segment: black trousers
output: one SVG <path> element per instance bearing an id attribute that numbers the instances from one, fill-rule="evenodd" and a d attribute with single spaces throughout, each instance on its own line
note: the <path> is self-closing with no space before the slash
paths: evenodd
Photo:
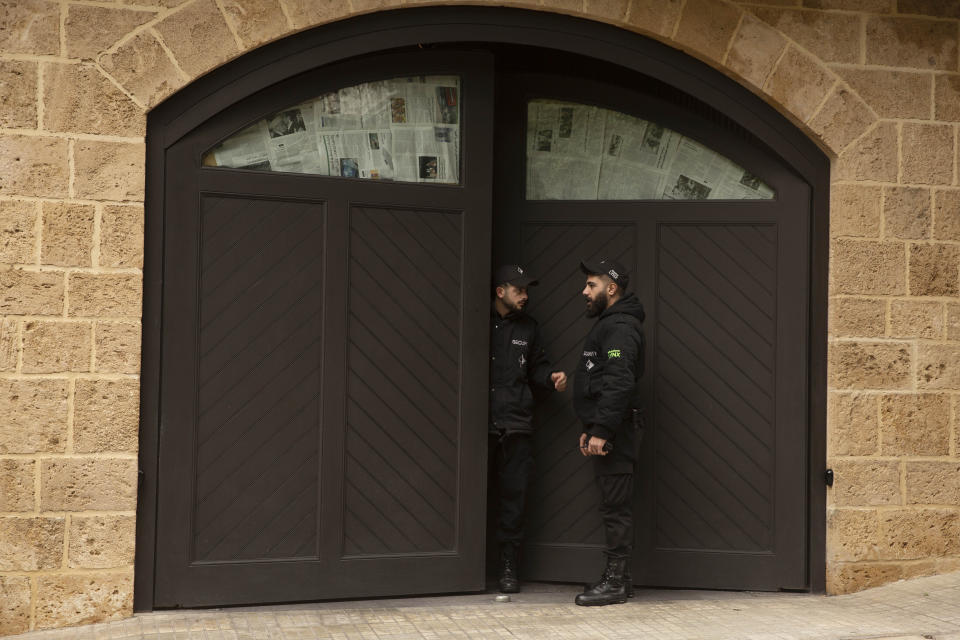
<path id="1" fill-rule="evenodd" d="M 598 474 L 596 479 L 601 495 L 600 511 L 604 528 L 606 546 L 605 554 L 608 559 L 629 559 L 632 554 L 634 538 L 632 497 L 633 497 L 634 473 Z"/>
<path id="2" fill-rule="evenodd" d="M 496 538 L 502 548 L 518 549 L 522 541 L 528 488 L 533 470 L 532 443 L 530 434 L 513 434 L 502 437 L 491 434 L 489 438 L 488 467 L 489 499 L 489 510 L 496 514 Z"/>

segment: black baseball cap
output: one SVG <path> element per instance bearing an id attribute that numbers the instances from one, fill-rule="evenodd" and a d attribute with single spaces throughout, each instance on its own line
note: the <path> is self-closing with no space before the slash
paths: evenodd
<path id="1" fill-rule="evenodd" d="M 519 288 L 538 285 L 539 281 L 525 272 L 523 268 L 515 264 L 501 266 L 495 271 L 493 284 L 496 286 L 507 283 Z"/>
<path id="2" fill-rule="evenodd" d="M 629 283 L 629 275 L 625 267 L 617 261 L 607 258 L 597 258 L 589 260 L 582 260 L 580 264 L 581 271 L 587 275 L 606 275 L 622 289 L 626 289 Z"/>

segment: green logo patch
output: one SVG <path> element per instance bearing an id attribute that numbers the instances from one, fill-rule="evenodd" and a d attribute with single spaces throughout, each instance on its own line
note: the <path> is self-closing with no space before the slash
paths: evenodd
<path id="1" fill-rule="evenodd" d="M 612 349 L 607 351 L 608 358 L 620 358 L 621 356 L 621 350 L 617 349 Z"/>

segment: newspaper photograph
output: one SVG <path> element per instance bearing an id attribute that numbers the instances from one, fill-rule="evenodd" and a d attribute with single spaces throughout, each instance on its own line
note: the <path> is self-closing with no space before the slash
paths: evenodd
<path id="1" fill-rule="evenodd" d="M 596 199 L 601 166 L 604 138 L 604 115 L 600 109 L 591 106 L 541 101 L 532 101 L 528 106 L 527 151 L 527 197 L 533 199 Z"/>
<path id="2" fill-rule="evenodd" d="M 415 176 L 416 181 L 426 182 L 459 183 L 459 128 L 452 126 L 439 127 L 429 126 L 427 127 L 407 127 L 393 130 L 393 141 L 394 159 L 398 175 L 407 176 Z"/>
<path id="3" fill-rule="evenodd" d="M 531 199 L 593 199 L 606 200 L 661 199 L 695 200 L 710 199 L 768 199 L 774 197 L 774 191 L 761 180 L 735 163 L 695 141 L 656 123 L 598 107 L 544 100 L 535 100 L 528 103 L 527 139 L 527 197 Z"/>
<path id="4" fill-rule="evenodd" d="M 392 155 L 390 151 L 392 144 L 392 135 L 390 130 L 378 131 L 350 131 L 323 133 L 318 147 L 326 165 L 325 175 L 347 177 L 392 180 L 395 173 Z"/>
<path id="5" fill-rule="evenodd" d="M 316 150 L 314 119 L 314 104 L 305 103 L 265 118 L 268 137 L 267 147 L 272 170 L 296 173 L 317 173 L 320 168 L 320 159 Z"/>
<path id="6" fill-rule="evenodd" d="M 378 81 L 341 89 L 277 112 L 225 140 L 204 157 L 204 165 L 259 170 L 314 174 L 339 177 L 457 184 L 460 180 L 460 81 L 458 76 L 420 76 Z"/>

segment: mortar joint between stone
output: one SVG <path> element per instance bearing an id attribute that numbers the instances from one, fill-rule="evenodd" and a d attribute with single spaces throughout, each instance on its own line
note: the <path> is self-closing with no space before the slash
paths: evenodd
<path id="1" fill-rule="evenodd" d="M 91 242 L 91 265 L 94 270 L 100 271 L 100 249 L 102 228 L 103 208 L 103 203 L 97 203 L 94 208 L 93 235 Z"/>
<path id="2" fill-rule="evenodd" d="M 61 569 L 69 569 L 69 555 L 70 533 L 72 514 L 68 513 L 65 518 L 64 527 L 62 559 Z"/>
<path id="3" fill-rule="evenodd" d="M 31 631 L 36 629 L 36 625 L 38 598 L 38 578 L 34 573 L 29 576 L 30 580 L 30 588 L 31 592 L 30 605 L 29 628 Z"/>
<path id="4" fill-rule="evenodd" d="M 156 38 L 157 34 L 153 31 L 153 27 L 164 20 L 168 17 L 183 10 L 193 3 L 188 1 L 176 7 L 171 8 L 167 7 L 158 9 L 155 7 L 130 7 L 133 8 L 149 9 L 156 12 L 154 18 L 138 26 L 124 35 L 110 46 L 102 51 L 98 55 L 98 59 L 107 54 L 114 53 L 131 40 L 144 33 L 149 33 Z"/>
<path id="5" fill-rule="evenodd" d="M 142 270 L 136 267 L 87 267 L 47 264 L 42 264 L 38 265 L 23 263 L 14 263 L 9 266 L 15 269 L 31 273 L 54 273 L 63 272 L 69 274 L 132 275 L 142 275 Z"/>
<path id="6" fill-rule="evenodd" d="M 769 96 L 768 87 L 772 79 L 778 70 L 783 60 L 794 44 L 792 41 L 784 36 L 787 43 L 779 54 L 767 75 L 764 79 L 760 86 L 761 91 L 765 94 Z"/>
<path id="7" fill-rule="evenodd" d="M 65 455 L 71 455 L 74 453 L 73 449 L 74 431 L 73 427 L 74 423 L 74 401 L 76 393 L 76 378 L 70 378 L 67 384 L 67 421 L 66 448 Z"/>
<path id="8" fill-rule="evenodd" d="M 949 445 L 948 450 L 951 458 L 955 458 L 957 454 L 956 438 L 957 432 L 957 412 L 958 396 L 955 394 L 951 394 L 951 415 L 949 435 Z"/>
<path id="9" fill-rule="evenodd" d="M 0 128 L 0 135 L 52 138 L 63 139 L 71 141 L 115 142 L 119 143 L 138 144 L 142 144 L 146 141 L 144 137 L 128 136 L 119 136 L 98 134 L 63 132 L 44 130 L 8 128 Z M 23 196 L 24 199 L 30 196 Z"/>
<path id="10" fill-rule="evenodd" d="M 903 175 L 903 122 L 898 121 L 895 126 L 897 134 L 897 183 L 902 185 Z"/>
<path id="11" fill-rule="evenodd" d="M 50 198 L 31 196 L 13 196 L 1 195 L 0 202 L 34 202 L 42 205 L 46 203 L 53 204 L 72 204 L 95 205 L 99 203 L 112 206 L 143 206 L 143 201 L 139 200 L 133 200 L 125 201 L 121 200 L 72 198 Z"/>
<path id="12" fill-rule="evenodd" d="M 833 74 L 834 81 L 829 90 L 825 92 L 825 96 L 821 100 L 810 115 L 805 122 L 808 123 L 812 122 L 822 110 L 831 97 L 837 92 L 839 87 L 843 84 L 840 78 L 835 74 Z M 848 88 L 855 96 L 856 94 L 853 90 Z M 846 145 L 843 149 L 847 149 Z"/>
<path id="13" fill-rule="evenodd" d="M 65 58 L 66 56 L 67 43 L 66 32 L 66 23 L 69 6 L 65 0 L 60 3 L 59 20 L 59 38 L 60 56 Z"/>
<path id="14" fill-rule="evenodd" d="M 97 369 L 97 363 L 96 356 L 97 348 L 96 337 L 97 321 L 92 322 L 90 327 L 91 333 L 91 342 L 90 365 L 90 369 L 91 373 L 96 373 Z"/>
<path id="15" fill-rule="evenodd" d="M 124 573 L 134 569 L 134 565 L 124 565 L 116 567 L 96 568 L 69 568 L 43 569 L 32 571 L 6 571 L 0 572 L 0 575 L 8 577 L 40 577 L 63 576 L 71 575 L 75 576 L 90 575 L 106 575 Z"/>
<path id="16" fill-rule="evenodd" d="M 960 151 L 960 146 L 958 146 L 958 132 L 960 132 L 960 125 L 954 125 L 953 136 L 953 185 L 958 185 L 958 173 L 960 170 L 957 165 L 957 159 L 958 151 Z"/>
<path id="17" fill-rule="evenodd" d="M 901 460 L 899 467 L 900 500 L 902 505 L 906 506 L 907 504 L 906 470 L 906 464 Z"/>
<path id="18" fill-rule="evenodd" d="M 223 0 L 214 0 L 215 3 L 228 29 L 231 33 L 235 41 L 236 46 L 241 53 L 247 50 L 237 30 L 223 4 Z M 351 1 L 347 0 L 349 8 L 351 13 L 355 13 Z"/>
<path id="19" fill-rule="evenodd" d="M 143 103 L 132 93 L 115 78 L 102 67 L 98 60 L 93 63 L 94 68 L 108 80 L 112 84 L 125 95 L 145 113 L 148 111 L 148 107 Z M 120 138 L 116 136 L 98 136 L 98 139 L 111 138 Z M 146 139 L 142 137 L 140 138 L 130 138 L 141 143 Z M 125 138 L 116 141 L 127 141 Z"/>
<path id="20" fill-rule="evenodd" d="M 727 44 L 724 52 L 720 60 L 722 66 L 727 67 L 727 62 L 730 54 L 736 41 L 737 36 L 741 29 L 747 12 L 741 8 L 739 8 L 739 15 L 737 23 L 735 27 L 732 31 L 731 36 Z"/>
<path id="21" fill-rule="evenodd" d="M 884 301 L 884 337 L 890 338 L 892 334 L 891 319 L 891 312 L 892 302 L 888 299 Z"/>
<path id="22" fill-rule="evenodd" d="M 681 7 L 677 13 L 677 17 L 675 23 L 670 31 L 669 40 L 675 40 L 678 33 L 680 25 L 686 10 L 688 4 L 688 0 L 681 0 Z"/>
<path id="23" fill-rule="evenodd" d="M 39 201 L 35 203 L 36 205 L 36 209 L 34 225 L 34 247 L 33 252 L 34 256 L 34 265 L 38 267 L 41 263 L 42 234 L 43 214 L 43 203 Z"/>
<path id="24" fill-rule="evenodd" d="M 295 26 L 290 14 L 289 8 L 286 5 L 286 0 L 278 0 L 278 3 L 280 10 L 284 17 L 288 27 L 291 30 L 295 29 Z"/>
<path id="25" fill-rule="evenodd" d="M 50 62 L 65 64 L 74 64 L 82 61 L 79 59 L 64 58 L 58 55 L 42 54 L 26 54 L 6 52 L 0 54 L 0 61 L 12 61 L 35 62 L 39 63 Z"/>
<path id="26" fill-rule="evenodd" d="M 182 80 L 188 83 L 194 79 L 190 75 L 186 73 L 172 51 L 165 42 L 158 31 L 151 26 L 148 30 L 151 35 L 155 38 L 168 57 L 174 67 L 180 75 Z"/>
<path id="27" fill-rule="evenodd" d="M 624 25 L 629 25 L 632 14 L 633 6 L 633 0 L 628 0 L 627 5 L 622 21 Z"/>
<path id="28" fill-rule="evenodd" d="M 34 507 L 33 512 L 37 514 L 41 513 L 42 479 L 42 467 L 40 459 L 36 457 L 33 457 L 34 471 Z"/>
<path id="29" fill-rule="evenodd" d="M 918 341 L 914 340 L 912 344 L 911 359 L 911 386 L 913 390 L 918 390 L 919 365 L 918 361 L 919 359 L 919 354 Z"/>
<path id="30" fill-rule="evenodd" d="M 76 196 L 75 185 L 75 154 L 74 150 L 75 146 L 75 140 L 72 138 L 68 138 L 68 194 L 70 198 L 74 198 Z"/>
<path id="31" fill-rule="evenodd" d="M 116 452 L 64 453 L 30 452 L 18 454 L 0 454 L 0 459 L 25 459 L 52 460 L 135 460 L 138 454 L 134 452 Z"/>
<path id="32" fill-rule="evenodd" d="M 63 302 L 63 309 L 62 318 L 68 318 L 69 300 L 69 276 L 68 272 L 64 271 L 63 274 L 64 287 Z"/>
<path id="33" fill-rule="evenodd" d="M 45 103 L 43 96 L 45 87 L 44 85 L 45 75 L 44 71 L 46 66 L 42 63 L 37 63 L 37 70 L 36 104 L 37 118 L 36 127 L 38 131 L 44 129 Z"/>
<path id="34" fill-rule="evenodd" d="M 106 322 L 132 324 L 139 324 L 140 320 L 139 316 L 71 316 L 65 319 L 61 316 L 24 314 L 7 314 L 3 317 L 24 321 L 43 322 Z"/>
<path id="35" fill-rule="evenodd" d="M 47 511 L 25 512 L 0 512 L 0 517 L 12 519 L 28 519 L 40 517 L 45 518 L 64 518 L 69 515 L 77 516 L 82 518 L 93 517 L 132 517 L 136 516 L 136 511 L 132 510 L 85 510 L 81 511 Z"/>
<path id="36" fill-rule="evenodd" d="M 17 342 L 16 346 L 17 354 L 17 362 L 15 368 L 15 374 L 22 374 L 23 360 L 24 323 L 22 320 L 18 322 L 17 331 Z"/>

